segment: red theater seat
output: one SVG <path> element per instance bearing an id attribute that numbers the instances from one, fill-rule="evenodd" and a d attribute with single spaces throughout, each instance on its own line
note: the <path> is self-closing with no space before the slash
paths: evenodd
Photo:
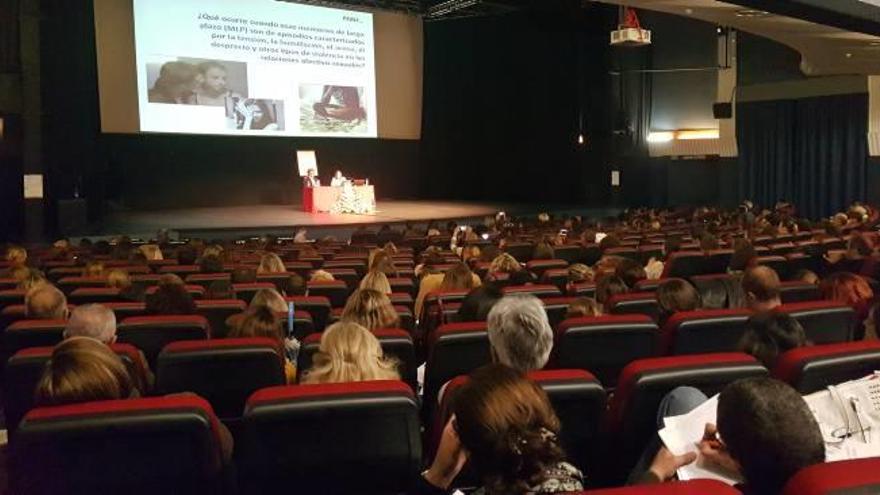
<path id="1" fill-rule="evenodd" d="M 186 276 L 185 280 L 187 285 L 197 285 L 201 286 L 205 289 L 209 289 L 212 283 L 223 282 L 231 283 L 231 273 L 213 273 L 207 274 L 197 273 L 195 274 L 191 274 Z"/>
<path id="2" fill-rule="evenodd" d="M 568 297 L 556 297 L 541 299 L 548 317 L 551 327 L 555 329 L 565 318 L 568 308 L 572 302 L 579 298 L 570 296 Z"/>
<path id="3" fill-rule="evenodd" d="M 415 297 L 417 294 L 417 287 L 412 278 L 401 278 L 389 278 L 388 280 L 391 287 L 393 293 L 408 293 L 411 297 Z"/>
<path id="4" fill-rule="evenodd" d="M 553 259 L 549 260 L 533 260 L 526 263 L 526 269 L 533 273 L 533 274 L 540 279 L 544 272 L 550 269 L 556 269 L 567 268 L 569 263 L 565 260 L 561 259 Z"/>
<path id="5" fill-rule="evenodd" d="M 29 410 L 33 408 L 34 393 L 44 370 L 46 363 L 50 360 L 54 347 L 31 347 L 17 352 L 9 360 L 6 366 L 4 378 L 3 398 L 5 423 L 10 435 L 14 435 L 20 421 Z M 111 348 L 124 362 L 135 385 L 144 394 L 152 389 L 152 375 L 142 353 L 134 347 L 128 344 L 111 344 Z"/>
<path id="6" fill-rule="evenodd" d="M 880 369 L 880 341 L 867 341 L 820 345 L 793 349 L 782 354 L 779 358 L 772 372 L 774 377 L 788 383 L 804 395 L 821 390 L 828 386 L 864 377 Z"/>
<path id="7" fill-rule="evenodd" d="M 740 491 L 719 481 L 699 479 L 695 480 L 676 482 L 668 482 L 660 484 L 596 490 L 590 490 L 579 495 L 741 495 Z"/>
<path id="8" fill-rule="evenodd" d="M 560 297 L 563 295 L 559 288 L 553 285 L 547 285 L 533 284 L 535 285 L 508 286 L 503 288 L 504 295 L 525 294 L 532 295 L 541 299 Z"/>
<path id="9" fill-rule="evenodd" d="M 403 493 L 408 489 L 421 468 L 421 439 L 417 400 L 409 386 L 399 381 L 374 381 L 353 383 L 272 387 L 258 391 L 247 401 L 242 434 L 236 446 L 240 458 L 239 473 L 244 493 L 296 492 L 302 493 Z"/>
<path id="10" fill-rule="evenodd" d="M 330 281 L 313 281 L 307 282 L 307 293 L 309 296 L 322 297 L 329 299 L 331 306 L 335 308 L 341 308 L 345 306 L 350 291 L 347 284 L 341 280 L 334 280 Z"/>
<path id="11" fill-rule="evenodd" d="M 328 261 L 324 263 L 322 268 L 325 270 L 332 269 L 353 269 L 357 273 L 359 277 L 363 277 L 366 273 L 367 270 L 366 261 L 362 259 L 347 259 L 349 260 L 333 261 Z"/>
<path id="12" fill-rule="evenodd" d="M 409 332 L 402 329 L 377 329 L 372 332 L 379 341 L 385 355 L 396 358 L 400 363 L 399 372 L 402 380 L 411 386 L 413 390 L 417 390 L 417 364 L 413 340 Z M 315 333 L 306 337 L 302 342 L 302 346 L 299 355 L 297 368 L 299 373 L 299 378 L 303 378 L 303 373 L 310 369 L 313 363 L 313 356 L 319 349 L 322 334 Z"/>
<path id="13" fill-rule="evenodd" d="M 320 332 L 324 330 L 329 322 L 331 311 L 331 305 L 330 301 L 327 297 L 319 296 L 293 296 L 284 298 L 289 302 L 293 302 L 295 306 L 295 310 L 300 310 L 308 312 L 311 316 L 313 324 L 313 331 Z"/>
<path id="14" fill-rule="evenodd" d="M 74 405 L 32 409 L 20 424 L 10 458 L 10 484 L 12 492 L 39 495 L 77 493 L 118 493 L 133 494 L 164 493 L 195 494 L 223 492 L 224 465 L 221 452 L 218 421 L 207 402 L 195 396 L 173 396 L 83 403 Z"/>
<path id="15" fill-rule="evenodd" d="M 118 321 L 120 321 L 127 317 L 136 316 L 146 316 L 146 305 L 142 302 L 107 302 L 102 304 L 102 305 L 113 311 Z"/>
<path id="16" fill-rule="evenodd" d="M 120 301 L 120 289 L 116 288 L 98 287 L 79 287 L 72 291 L 68 297 L 68 301 L 73 304 L 79 305 L 97 303 L 115 302 Z"/>
<path id="17" fill-rule="evenodd" d="M 535 245 L 527 242 L 511 242 L 506 244 L 504 251 L 512 256 L 521 263 L 525 263 L 531 260 Z"/>
<path id="18" fill-rule="evenodd" d="M 199 300 L 195 301 L 197 312 L 208 320 L 211 330 L 211 338 L 225 338 L 230 329 L 226 326 L 226 321 L 230 316 L 244 312 L 247 307 L 244 301 L 237 299 L 219 299 L 215 300 Z"/>
<path id="19" fill-rule="evenodd" d="M 671 253 L 666 260 L 661 278 L 688 278 L 692 276 L 706 274 L 705 257 L 702 252 L 694 251 L 680 251 Z"/>
<path id="20" fill-rule="evenodd" d="M 285 384 L 284 359 L 277 343 L 269 338 L 241 338 L 212 340 L 180 341 L 167 344 L 159 355 L 157 360 L 156 387 L 157 394 L 167 394 L 183 392 L 193 392 L 209 401 L 220 419 L 239 419 L 243 413 L 245 402 L 250 395 L 261 388 Z"/>
<path id="21" fill-rule="evenodd" d="M 568 287 L 568 291 L 570 295 L 580 297 L 588 297 L 595 298 L 596 294 L 596 284 L 591 282 L 584 283 L 579 283 L 573 284 Z"/>
<path id="22" fill-rule="evenodd" d="M 194 300 L 198 300 L 203 298 L 205 294 L 205 290 L 202 286 L 198 285 L 185 285 L 184 287 L 187 292 Z M 145 294 L 148 299 L 151 296 L 158 290 L 158 286 L 151 286 L 146 289 Z"/>
<path id="23" fill-rule="evenodd" d="M 68 320 L 39 320 L 23 319 L 11 324 L 3 334 L 3 346 L 2 357 L 4 365 L 8 358 L 20 350 L 32 347 L 53 346 L 62 341 L 65 328 Z"/>
<path id="24" fill-rule="evenodd" d="M 25 296 L 25 291 L 20 289 L 12 289 L 10 290 L 4 290 L 0 291 L 0 308 L 3 308 L 14 305 L 19 305 L 24 304 Z"/>
<path id="25" fill-rule="evenodd" d="M 425 373 L 424 394 L 423 404 L 427 411 L 432 410 L 436 405 L 437 398 L 440 388 L 448 381 L 459 375 L 465 375 L 491 361 L 489 343 L 486 322 L 468 322 L 445 324 L 436 329 L 430 336 L 428 344 L 428 354 Z"/>
<path id="26" fill-rule="evenodd" d="M 232 284 L 232 289 L 236 298 L 242 300 L 248 305 L 259 290 L 270 289 L 275 290 L 276 288 L 274 284 L 269 282 L 258 282 L 256 283 L 252 283 Z"/>
<path id="27" fill-rule="evenodd" d="M 694 354 L 714 352 L 730 352 L 738 350 L 738 344 L 747 327 L 747 322 L 752 312 L 746 309 L 724 309 L 722 310 L 701 310 L 675 313 L 667 321 L 662 329 L 661 346 L 661 353 L 671 355 Z"/>
<path id="28" fill-rule="evenodd" d="M 656 352 L 659 334 L 656 323 L 646 315 L 605 315 L 605 316 L 568 319 L 560 323 L 556 336 L 553 357 L 551 363 L 554 368 L 574 368 L 587 370 L 596 375 L 605 386 L 613 387 L 622 368 L 634 360 L 654 356 Z"/>
<path id="29" fill-rule="evenodd" d="M 165 315 L 161 316 L 147 316 L 126 318 L 117 327 L 117 341 L 121 343 L 129 343 L 143 351 L 150 365 L 154 370 L 158 355 L 164 346 L 172 342 L 183 340 L 204 340 L 210 338 L 210 327 L 206 318 L 199 315 Z"/>
<path id="30" fill-rule="evenodd" d="M 584 248 L 578 244 L 568 244 L 560 246 L 554 246 L 554 254 L 557 259 L 563 260 L 570 264 L 581 262 L 584 255 Z"/>
<path id="31" fill-rule="evenodd" d="M 552 285 L 557 287 L 559 290 L 564 292 L 568 283 L 568 268 L 561 268 L 559 269 L 549 269 L 544 271 L 540 279 L 542 284 Z"/>
<path id="32" fill-rule="evenodd" d="M 876 494 L 880 489 L 880 458 L 867 458 L 863 459 L 824 463 L 808 467 L 800 471 L 788 481 L 781 495 L 861 495 Z"/>
<path id="33" fill-rule="evenodd" d="M 614 314 L 642 314 L 650 317 L 656 321 L 659 313 L 659 307 L 655 292 L 645 292 L 643 293 L 629 293 L 617 294 L 610 297 L 606 303 L 609 313 Z"/>
<path id="34" fill-rule="evenodd" d="M 659 405 L 665 395 L 679 386 L 689 386 L 698 388 L 708 396 L 718 393 L 729 383 L 744 378 L 765 376 L 769 373 L 754 357 L 741 353 L 717 353 L 643 359 L 628 364 L 622 371 L 608 411 L 606 424 L 608 433 L 614 440 L 614 464 L 609 470 L 620 475 L 620 469 L 627 470 L 631 468 L 656 431 L 656 418 Z"/>
<path id="35" fill-rule="evenodd" d="M 419 320 L 420 326 L 426 334 L 430 333 L 439 325 L 446 322 L 442 317 L 445 306 L 451 303 L 461 303 L 470 291 L 464 290 L 457 291 L 439 291 L 430 293 L 425 297 L 421 315 L 415 315 Z"/>
<path id="36" fill-rule="evenodd" d="M 822 299 L 821 291 L 817 285 L 798 281 L 791 281 L 787 282 L 782 282 L 780 288 L 780 295 L 783 303 L 786 304 L 811 301 L 817 301 Z"/>
<path id="37" fill-rule="evenodd" d="M 292 273 L 283 272 L 279 273 L 275 273 L 257 274 L 257 283 L 269 283 L 273 284 L 274 288 L 280 292 L 284 290 L 288 284 Z"/>
<path id="38" fill-rule="evenodd" d="M 103 277 L 87 277 L 78 276 L 74 277 L 67 277 L 63 278 L 57 282 L 58 288 L 68 295 L 69 295 L 77 289 L 80 288 L 106 288 L 107 284 L 107 279 Z"/>
<path id="39" fill-rule="evenodd" d="M 813 301 L 798 303 L 786 304 L 779 307 L 778 311 L 789 314 L 803 326 L 807 339 L 816 344 L 846 342 L 852 340 L 855 322 L 855 311 L 848 305 L 833 301 Z"/>

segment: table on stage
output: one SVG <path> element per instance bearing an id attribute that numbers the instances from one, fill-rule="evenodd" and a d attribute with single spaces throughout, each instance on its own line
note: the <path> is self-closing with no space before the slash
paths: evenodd
<path id="1" fill-rule="evenodd" d="M 310 213 L 329 212 L 337 201 L 342 191 L 342 187 L 319 186 L 321 187 L 303 187 L 303 210 Z M 352 187 L 361 204 L 375 205 L 375 189 L 373 185 L 360 185 Z"/>

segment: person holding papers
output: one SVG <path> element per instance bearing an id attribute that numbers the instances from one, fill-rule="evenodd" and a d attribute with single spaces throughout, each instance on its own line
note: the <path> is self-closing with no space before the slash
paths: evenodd
<path id="1" fill-rule="evenodd" d="M 825 446 L 819 426 L 806 402 L 796 390 L 781 381 L 768 378 L 750 378 L 737 381 L 725 387 L 717 398 L 717 419 L 715 423 L 698 422 L 698 417 L 713 412 L 706 408 L 693 418 L 688 414 L 678 422 L 669 417 L 660 435 L 668 445 L 660 447 L 647 470 L 641 473 L 633 473 L 637 484 L 657 483 L 671 480 L 677 475 L 682 478 L 711 477 L 735 484 L 746 495 L 774 495 L 780 493 L 788 479 L 802 469 L 825 461 Z M 696 399 L 695 389 L 678 389 L 671 394 L 682 394 L 682 390 L 690 390 L 688 400 Z M 673 399 L 663 399 L 667 407 Z"/>

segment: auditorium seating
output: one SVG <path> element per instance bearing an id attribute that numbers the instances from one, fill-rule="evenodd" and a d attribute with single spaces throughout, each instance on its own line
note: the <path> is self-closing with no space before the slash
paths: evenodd
<path id="1" fill-rule="evenodd" d="M 225 338 L 230 329 L 226 326 L 226 321 L 230 316 L 244 312 L 248 306 L 242 300 L 236 299 L 222 299 L 218 300 L 199 300 L 195 301 L 198 314 L 204 316 L 207 320 L 211 329 L 211 338 Z"/>
<path id="2" fill-rule="evenodd" d="M 3 400 L 5 424 L 10 436 L 14 435 L 20 421 L 33 406 L 35 390 L 46 364 L 51 357 L 53 347 L 28 347 L 17 352 L 9 359 L 6 365 L 4 377 Z M 111 344 L 111 348 L 123 361 L 136 387 L 143 392 L 149 392 L 152 388 L 152 375 L 142 353 L 134 347 L 128 344 Z"/>
<path id="3" fill-rule="evenodd" d="M 818 286 L 816 285 L 798 281 L 781 282 L 780 292 L 780 296 L 783 303 L 786 304 L 822 300 L 821 293 Z"/>
<path id="4" fill-rule="evenodd" d="M 410 332 L 400 329 L 378 329 L 371 331 L 379 342 L 386 356 L 390 356 L 399 360 L 401 380 L 411 386 L 413 390 L 417 390 L 418 384 L 416 380 L 418 364 L 416 360 L 415 348 Z M 299 377 L 302 378 L 302 374 L 311 368 L 314 354 L 318 352 L 322 334 L 315 333 L 308 336 L 303 340 L 299 355 L 297 367 Z"/>
<path id="5" fill-rule="evenodd" d="M 672 252 L 668 257 L 662 273 L 661 278 L 688 278 L 695 275 L 707 274 L 705 266 L 705 257 L 702 252 L 686 251 Z"/>
<path id="6" fill-rule="evenodd" d="M 339 280 L 333 280 L 331 281 L 311 281 L 307 282 L 307 295 L 317 297 L 326 297 L 333 308 L 340 308 L 344 307 L 350 291 L 348 286 L 345 281 Z"/>
<path id="7" fill-rule="evenodd" d="M 530 271 L 536 278 L 540 279 L 544 272 L 550 269 L 558 269 L 567 268 L 568 262 L 561 259 L 551 259 L 549 260 L 533 260 L 526 263 L 526 269 Z"/>
<path id="8" fill-rule="evenodd" d="M 606 303 L 606 307 L 609 313 L 614 314 L 641 314 L 649 316 L 656 321 L 659 314 L 659 307 L 655 293 L 651 292 L 637 293 L 631 293 L 617 294 L 610 297 Z"/>
<path id="9" fill-rule="evenodd" d="M 554 349 L 551 361 L 552 367 L 566 369 L 573 368 L 587 370 L 595 374 L 606 387 L 614 387 L 619 373 L 626 365 L 635 360 L 656 355 L 658 341 L 658 329 L 656 323 L 646 315 L 605 315 L 605 316 L 568 319 L 560 323 L 556 335 Z"/>
<path id="10" fill-rule="evenodd" d="M 788 481 L 781 495 L 865 495 L 875 493 L 880 485 L 880 457 L 824 463 L 808 467 L 800 471 Z"/>
<path id="11" fill-rule="evenodd" d="M 772 372 L 773 376 L 788 383 L 804 395 L 823 389 L 828 386 L 867 376 L 880 369 L 880 341 L 866 341 L 819 345 L 793 349 L 782 354 L 779 358 Z"/>
<path id="12" fill-rule="evenodd" d="M 211 337 L 210 328 L 206 318 L 199 315 L 173 315 L 171 316 L 147 316 L 126 318 L 117 327 L 117 341 L 121 343 L 129 343 L 143 351 L 151 368 L 155 369 L 158 355 L 164 346 L 172 342 L 183 340 L 203 340 Z"/>
<path id="13" fill-rule="evenodd" d="M 68 296 L 68 301 L 72 304 L 79 305 L 97 303 L 102 303 L 113 302 L 119 300 L 120 294 L 120 289 L 116 288 L 96 287 L 79 287 L 72 291 Z"/>
<path id="14" fill-rule="evenodd" d="M 669 482 L 651 485 L 633 486 L 621 488 L 590 490 L 584 492 L 580 495 L 741 495 L 740 491 L 720 481 L 704 479 L 697 479 L 697 480 Z"/>
<path id="15" fill-rule="evenodd" d="M 225 489 L 225 467 L 221 451 L 218 421 L 207 402 L 195 396 L 174 396 L 85 403 L 73 405 L 32 409 L 19 426 L 9 460 L 9 472 L 11 492 L 38 495 L 81 493 L 122 493 L 134 495 L 172 492 L 182 494 L 222 493 Z"/>
<path id="16" fill-rule="evenodd" d="M 725 385 L 742 378 L 766 376 L 769 372 L 750 355 L 739 353 L 716 353 L 642 359 L 631 363 L 622 370 L 606 416 L 606 432 L 613 441 L 609 458 L 614 460 L 608 468 L 612 476 L 622 476 L 624 470 L 630 469 L 657 430 L 656 417 L 661 400 L 667 393 L 680 386 L 696 387 L 709 396 L 719 393 Z"/>
<path id="17" fill-rule="evenodd" d="M 358 383 L 272 387 L 260 390 L 249 398 L 244 415 L 242 434 L 236 446 L 239 458 L 239 474 L 243 494 L 265 493 L 272 491 L 339 494 L 346 493 L 405 493 L 420 473 L 422 448 L 417 400 L 409 386 L 399 381 L 376 381 Z"/>
<path id="18" fill-rule="evenodd" d="M 30 347 L 53 346 L 63 340 L 63 334 L 67 324 L 67 320 L 19 320 L 7 327 L 3 335 L 0 357 L 4 365 L 8 359 L 18 351 Z"/>
<path id="19" fill-rule="evenodd" d="M 291 296 L 284 298 L 288 302 L 293 302 L 295 306 L 295 310 L 307 311 L 310 315 L 314 326 L 314 331 L 319 332 L 323 331 L 326 327 L 329 321 L 332 307 L 329 298 L 322 296 Z"/>
<path id="20" fill-rule="evenodd" d="M 459 375 L 465 375 L 477 368 L 490 362 L 490 347 L 485 322 L 468 322 L 447 324 L 440 326 L 429 336 L 425 374 L 423 405 L 426 411 L 431 411 L 436 404 L 437 397 L 440 389 L 446 382 Z"/>
<path id="21" fill-rule="evenodd" d="M 202 286 L 205 290 L 209 289 L 212 284 L 217 283 L 231 283 L 231 275 L 228 273 L 213 273 L 207 274 L 199 273 L 195 273 L 186 276 L 185 281 L 187 285 L 197 285 Z"/>
<path id="22" fill-rule="evenodd" d="M 724 310 L 701 310 L 675 313 L 667 320 L 662 329 L 660 353 L 669 355 L 694 354 L 714 352 L 728 352 L 737 350 L 739 341 L 747 328 L 747 322 L 752 312 L 745 309 L 726 309 Z"/>
<path id="23" fill-rule="evenodd" d="M 846 342 L 852 340 L 855 323 L 855 312 L 849 305 L 832 301 L 811 301 L 809 302 L 795 303 L 782 305 L 776 310 L 789 314 L 801 324 L 808 340 L 815 344 Z"/>
<path id="24" fill-rule="evenodd" d="M 285 384 L 283 351 L 275 341 L 265 338 L 238 338 L 234 339 L 183 341 L 173 342 L 165 346 L 158 357 L 156 371 L 156 392 L 161 395 L 184 392 L 193 392 L 205 399 L 211 404 L 216 414 L 223 420 L 235 420 L 241 417 L 247 397 L 261 388 Z"/>
<path id="25" fill-rule="evenodd" d="M 270 289 L 274 289 L 276 288 L 274 284 L 269 282 L 257 282 L 255 283 L 248 283 L 232 284 L 232 290 L 236 298 L 241 300 L 249 305 L 255 294 L 261 290 Z"/>

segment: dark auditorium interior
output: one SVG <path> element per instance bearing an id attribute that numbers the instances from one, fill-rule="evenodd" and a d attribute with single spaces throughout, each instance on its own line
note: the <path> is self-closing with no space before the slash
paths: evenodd
<path id="1" fill-rule="evenodd" d="M 880 0 L 0 0 L 0 494 L 324 494 L 833 495 L 880 494 L 880 28 Z"/>

